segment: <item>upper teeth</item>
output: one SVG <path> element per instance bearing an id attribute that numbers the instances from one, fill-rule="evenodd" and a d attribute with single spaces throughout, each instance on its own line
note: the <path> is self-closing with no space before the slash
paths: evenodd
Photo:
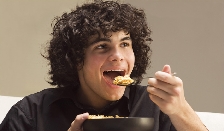
<path id="1" fill-rule="evenodd" d="M 105 72 L 114 71 L 125 71 L 123 70 L 108 70 Z"/>

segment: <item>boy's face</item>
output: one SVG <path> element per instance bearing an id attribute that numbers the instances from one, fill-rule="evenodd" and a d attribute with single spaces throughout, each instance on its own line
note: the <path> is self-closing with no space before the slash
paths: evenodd
<path id="1" fill-rule="evenodd" d="M 134 66 L 135 58 L 134 53 L 132 47 L 132 41 L 129 34 L 123 31 L 117 32 L 110 32 L 112 37 L 106 37 L 101 34 L 100 39 L 96 36 L 91 37 L 88 41 L 90 45 L 85 51 L 85 58 L 83 67 L 78 73 L 82 90 L 87 98 L 101 101 L 103 100 L 110 101 L 114 101 L 119 99 L 124 95 L 125 86 L 119 86 L 112 84 L 113 78 L 119 75 L 125 76 L 123 75 L 130 75 L 132 71 Z"/>

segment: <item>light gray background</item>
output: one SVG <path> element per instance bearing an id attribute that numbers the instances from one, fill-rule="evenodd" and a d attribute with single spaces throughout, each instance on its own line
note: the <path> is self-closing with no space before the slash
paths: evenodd
<path id="1" fill-rule="evenodd" d="M 177 72 L 177 76 L 183 80 L 186 98 L 192 107 L 197 111 L 215 112 L 224 113 L 224 69 L 223 71 L 224 63 L 224 10 L 224 1 L 212 0 L 188 0 L 184 1 L 172 0 L 126 0 L 125 2 L 131 3 L 145 10 L 149 24 L 153 32 L 152 37 L 153 38 L 152 47 L 153 52 L 152 59 L 152 66 L 148 71 L 147 76 L 152 76 L 156 71 L 161 70 L 165 64 L 170 64 L 173 72 Z M 47 72 L 48 68 L 47 63 L 40 54 L 43 50 L 43 46 L 50 40 L 51 27 L 51 23 L 54 17 L 60 15 L 64 12 L 75 8 L 76 4 L 82 4 L 81 0 L 77 1 L 65 0 L 61 1 L 59 0 L 37 1 L 22 0 L 18 1 L 14 0 L 0 0 L 0 95 L 19 96 L 23 96 L 51 87 L 46 81 L 48 78 Z M 145 79 L 142 84 L 147 84 Z"/>

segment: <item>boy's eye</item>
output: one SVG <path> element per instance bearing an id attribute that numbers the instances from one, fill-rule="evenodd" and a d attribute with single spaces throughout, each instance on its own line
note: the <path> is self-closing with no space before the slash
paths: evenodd
<path id="1" fill-rule="evenodd" d="M 97 46 L 96 45 L 96 49 L 102 49 L 106 48 L 106 44 L 101 44 Z"/>
<path id="2" fill-rule="evenodd" d="M 124 41 L 121 45 L 121 47 L 126 47 L 130 46 L 130 44 L 125 42 Z"/>

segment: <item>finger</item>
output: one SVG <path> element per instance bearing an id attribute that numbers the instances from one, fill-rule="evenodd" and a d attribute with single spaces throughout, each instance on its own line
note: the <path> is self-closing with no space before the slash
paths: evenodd
<path id="1" fill-rule="evenodd" d="M 152 94 L 149 94 L 150 99 L 157 105 L 160 107 L 166 103 L 164 100 L 157 96 Z"/>
<path id="2" fill-rule="evenodd" d="M 157 100 L 158 98 L 157 103 L 158 103 L 162 101 L 168 103 L 174 103 L 175 101 L 175 96 L 164 91 L 154 87 L 148 86 L 147 89 L 147 91 L 155 97 L 156 97 Z M 159 98 L 161 99 L 158 99 Z M 155 102 L 155 99 L 154 100 Z"/>
<path id="3" fill-rule="evenodd" d="M 169 74 L 165 72 L 159 71 L 158 70 L 155 74 L 155 78 L 161 81 L 168 83 L 172 85 L 180 85 L 182 81 L 181 80 L 181 79 L 177 77 L 172 75 L 173 74 Z"/>
<path id="4" fill-rule="evenodd" d="M 170 94 L 165 91 L 158 88 L 152 87 L 153 86 L 148 86 L 147 89 L 147 91 L 151 94 L 156 96 L 164 100 L 168 100 L 170 95 Z"/>
<path id="5" fill-rule="evenodd" d="M 77 115 L 75 119 L 71 124 L 71 128 L 70 126 L 69 131 L 82 131 L 82 124 L 87 118 L 88 120 L 89 113 L 82 113 L 84 114 Z"/>
<path id="6" fill-rule="evenodd" d="M 171 73 L 171 69 L 170 65 L 164 65 L 163 69 L 161 70 L 163 71 L 157 71 L 155 74 L 155 78 L 168 83 L 170 82 L 166 81 L 169 77 L 172 77 L 169 75 L 173 74 Z"/>
<path id="7" fill-rule="evenodd" d="M 171 84 L 163 81 L 161 81 L 157 79 L 153 78 L 149 78 L 148 83 L 149 85 L 157 89 L 159 89 L 171 95 L 180 95 L 182 89 L 182 85 L 181 82 L 177 84 L 178 83 L 174 83 L 174 85 Z M 164 99 L 166 99 L 165 97 Z"/>
<path id="8" fill-rule="evenodd" d="M 148 83 L 149 85 L 155 88 L 162 90 L 167 93 L 172 94 L 172 88 L 174 88 L 173 85 L 170 84 L 159 80 L 154 78 L 149 78 Z"/>
<path id="9" fill-rule="evenodd" d="M 171 69 L 170 65 L 164 65 L 163 69 L 162 70 L 162 71 L 167 73 L 170 74 L 171 74 Z"/>
<path id="10" fill-rule="evenodd" d="M 159 97 L 155 95 L 151 94 L 149 94 L 150 99 L 157 105 L 159 106 L 160 110 L 164 112 L 165 114 L 172 113 L 173 108 L 172 104 L 168 102 L 163 99 L 162 99 Z"/>

